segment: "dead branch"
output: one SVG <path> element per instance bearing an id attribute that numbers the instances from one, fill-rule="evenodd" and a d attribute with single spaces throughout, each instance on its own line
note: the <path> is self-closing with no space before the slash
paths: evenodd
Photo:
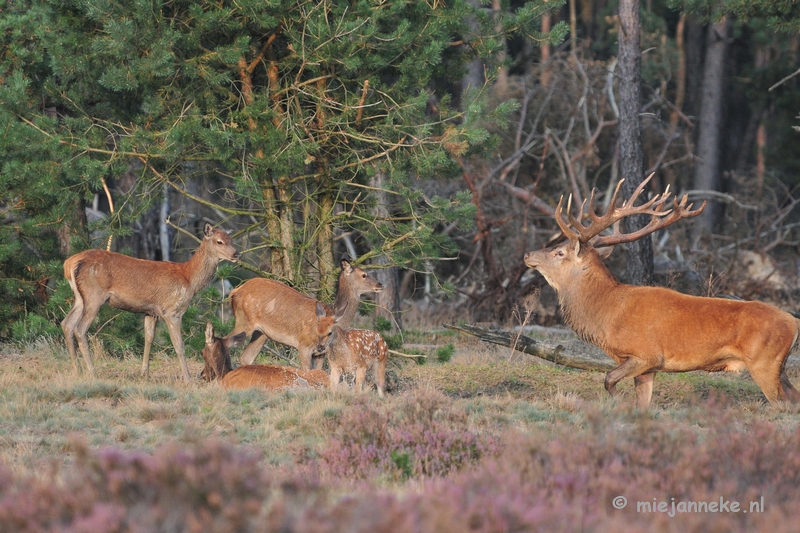
<path id="1" fill-rule="evenodd" d="M 535 356 L 560 365 L 578 369 L 602 372 L 608 372 L 619 366 L 609 358 L 599 358 L 584 354 L 575 354 L 565 353 L 562 345 L 554 346 L 542 343 L 528 336 L 513 334 L 503 330 L 482 328 L 471 325 L 458 326 L 450 324 L 441 324 L 445 328 L 475 336 L 484 341 L 512 348 L 512 342 L 516 339 L 516 345 L 513 349 Z M 794 371 L 800 369 L 800 358 L 792 354 L 786 361 L 785 368 Z"/>
<path id="2" fill-rule="evenodd" d="M 408 354 L 397 351 L 390 349 L 389 348 L 388 352 L 393 355 L 402 357 L 407 358 L 427 358 L 427 356 L 422 354 Z"/>
<path id="3" fill-rule="evenodd" d="M 546 360 L 554 363 L 574 368 L 594 371 L 607 372 L 617 367 L 616 363 L 609 358 L 601 359 L 585 354 L 575 354 L 565 353 L 562 345 L 555 346 L 544 344 L 528 336 L 513 334 L 504 330 L 486 329 L 471 325 L 457 326 L 449 324 L 442 324 L 445 328 L 466 333 L 475 336 L 484 341 L 508 347 Z"/>

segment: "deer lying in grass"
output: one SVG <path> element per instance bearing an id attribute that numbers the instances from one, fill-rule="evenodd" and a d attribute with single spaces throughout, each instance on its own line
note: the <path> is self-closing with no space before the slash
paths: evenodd
<path id="1" fill-rule="evenodd" d="M 233 371 L 230 358 L 230 348 L 241 345 L 247 336 L 244 332 L 224 338 L 215 337 L 212 323 L 208 322 L 205 331 L 205 346 L 201 354 L 206 364 L 200 376 L 207 381 L 218 380 L 224 388 L 233 389 L 261 388 L 271 391 L 277 391 L 293 388 L 310 388 L 325 389 L 328 383 L 328 376 L 323 370 L 302 370 L 284 366 L 264 365 L 253 365 L 241 366 Z"/>
<path id="2" fill-rule="evenodd" d="M 361 329 L 345 329 L 340 326 L 344 314 L 338 308 L 334 316 L 330 317 L 322 305 L 318 303 L 316 310 L 318 321 L 317 325 L 319 345 L 328 347 L 328 361 L 330 368 L 330 389 L 335 391 L 343 374 L 355 374 L 355 388 L 357 392 L 362 392 L 367 370 L 371 366 L 379 397 L 383 397 L 385 392 L 385 372 L 388 355 L 388 347 L 384 339 L 377 332 Z"/>
<path id="3" fill-rule="evenodd" d="M 78 364 L 74 342 L 76 338 L 88 372 L 94 376 L 94 365 L 88 348 L 87 331 L 103 304 L 127 311 L 145 314 L 144 326 L 145 342 L 141 374 L 146 377 L 149 372 L 149 357 L 157 320 L 161 318 L 166 322 L 171 340 L 178 357 L 184 379 L 190 381 L 181 331 L 182 317 L 196 294 L 207 286 L 214 274 L 218 263 L 223 260 L 238 262 L 239 256 L 227 232 L 217 229 L 206 223 L 204 227 L 204 237 L 196 252 L 187 262 L 181 263 L 150 261 L 102 250 L 87 250 L 69 257 L 64 263 L 64 272 L 75 298 L 74 305 L 61 324 L 66 340 L 66 345 L 74 367 L 78 372 Z"/>
<path id="4" fill-rule="evenodd" d="M 318 339 L 316 329 L 317 320 L 316 309 L 318 301 L 280 282 L 262 278 L 253 278 L 231 291 L 231 304 L 235 318 L 235 325 L 231 335 L 236 335 L 243 332 L 251 336 L 250 343 L 240 355 L 242 365 L 251 365 L 268 339 L 298 349 L 301 368 L 312 369 L 325 354 L 315 351 Z M 337 294 L 333 308 L 342 311 L 341 325 L 345 327 L 351 323 L 356 314 L 361 295 L 370 292 L 380 292 L 384 287 L 361 268 L 353 266 L 346 257 L 341 260 L 342 269 L 339 278 Z M 333 314 L 331 306 L 322 304 L 329 315 Z"/>
<path id="5" fill-rule="evenodd" d="M 578 220 L 571 214 L 571 197 L 567 207 L 568 223 L 563 220 L 561 199 L 556 210 L 555 219 L 568 241 L 556 247 L 525 253 L 525 264 L 539 271 L 557 292 L 565 320 L 583 340 L 602 348 L 619 366 L 606 375 L 605 388 L 614 396 L 617 383 L 626 378 L 634 378 L 638 408 L 648 409 L 651 399 L 655 372 L 716 371 L 740 371 L 746 368 L 772 404 L 783 400 L 800 401 L 800 395 L 784 374 L 784 364 L 800 333 L 800 322 L 788 313 L 768 304 L 685 295 L 665 288 L 622 285 L 609 272 L 595 248 L 633 241 L 682 219 L 698 215 L 706 205 L 692 211 L 685 195 L 679 203 L 676 198 L 671 209 L 664 209 L 670 194 L 668 190 L 639 206 L 633 206 L 649 177 L 620 208 L 614 207 L 622 181 L 617 185 L 607 213 L 601 217 L 595 214 L 593 192 L 588 207 L 589 226 L 583 224 L 583 206 Z M 651 215 L 651 222 L 641 230 L 628 234 L 599 235 L 602 231 L 623 218 L 635 214 Z"/>

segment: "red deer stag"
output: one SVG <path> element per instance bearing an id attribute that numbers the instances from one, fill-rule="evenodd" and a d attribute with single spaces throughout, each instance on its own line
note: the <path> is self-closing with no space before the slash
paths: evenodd
<path id="1" fill-rule="evenodd" d="M 268 339 L 298 349 L 301 368 L 306 370 L 316 367 L 315 362 L 325 354 L 316 352 L 318 338 L 316 330 L 317 323 L 316 308 L 317 300 L 279 282 L 263 278 L 253 278 L 231 291 L 231 303 L 236 323 L 231 336 L 244 332 L 252 337 L 250 343 L 240 355 L 242 365 L 251 365 Z M 333 309 L 342 310 L 341 323 L 345 326 L 351 323 L 356 314 L 360 295 L 371 292 L 380 292 L 384 286 L 360 268 L 354 266 L 344 257 L 341 261 L 342 270 L 339 277 L 338 290 Z M 328 314 L 333 314 L 330 306 L 323 304 Z"/>
<path id="2" fill-rule="evenodd" d="M 344 314 L 342 310 L 337 309 L 334 317 L 328 316 L 325 309 L 318 302 L 317 309 L 319 345 L 328 347 L 328 361 L 330 368 L 330 387 L 332 391 L 337 389 L 342 374 L 351 373 L 355 375 L 355 388 L 357 392 L 362 392 L 367 370 L 371 366 L 379 397 L 383 397 L 385 392 L 385 372 L 388 355 L 388 346 L 379 333 L 370 330 L 356 329 L 343 329 L 340 325 Z"/>
<path id="3" fill-rule="evenodd" d="M 561 198 L 555 213 L 555 219 L 568 241 L 555 247 L 526 253 L 524 264 L 539 271 L 557 292 L 565 320 L 583 340 L 602 348 L 619 366 L 605 375 L 605 388 L 614 396 L 617 383 L 626 378 L 634 378 L 638 408 L 646 410 L 650 403 L 655 372 L 716 371 L 740 371 L 746 368 L 772 404 L 784 400 L 799 401 L 800 395 L 783 372 L 785 362 L 800 333 L 800 322 L 789 314 L 765 303 L 690 296 L 660 287 L 632 286 L 619 283 L 605 266 L 595 248 L 633 241 L 682 219 L 698 215 L 706 205 L 692 211 L 685 195 L 680 202 L 675 198 L 671 209 L 665 209 L 670 194 L 669 190 L 638 206 L 633 206 L 649 178 L 635 190 L 630 199 L 617 208 L 616 199 L 622 182 L 618 183 L 606 215 L 598 216 L 594 210 L 594 191 L 590 197 L 588 209 L 589 226 L 583 225 L 583 206 L 578 220 L 571 214 L 571 200 L 567 205 L 568 224 L 563 218 Z M 652 215 L 649 224 L 640 230 L 629 234 L 599 235 L 621 219 L 634 214 Z"/>
<path id="4" fill-rule="evenodd" d="M 246 365 L 233 370 L 229 352 L 231 347 L 238 346 L 242 344 L 246 337 L 245 332 L 223 338 L 215 337 L 213 326 L 210 322 L 206 324 L 205 337 L 205 346 L 202 352 L 205 365 L 201 375 L 206 381 L 218 380 L 223 387 L 230 389 L 238 389 L 259 388 L 271 391 L 278 391 L 293 388 L 310 388 L 323 389 L 327 387 L 329 377 L 323 370 L 302 370 L 284 366 L 266 365 Z"/>
<path id="5" fill-rule="evenodd" d="M 64 262 L 64 272 L 75 298 L 74 305 L 61 324 L 65 336 L 67 348 L 76 371 L 78 366 L 74 342 L 76 338 L 88 372 L 94 375 L 94 367 L 87 343 L 87 331 L 103 304 L 107 303 L 114 308 L 145 314 L 144 326 L 145 342 L 141 374 L 146 377 L 149 373 L 149 357 L 157 320 L 161 318 L 166 322 L 172 343 L 178 356 L 184 379 L 190 381 L 181 331 L 182 317 L 196 293 L 207 286 L 215 272 L 218 263 L 223 260 L 238 262 L 239 256 L 227 232 L 217 229 L 206 223 L 204 227 L 204 238 L 192 258 L 183 263 L 150 261 L 103 250 L 86 250 L 70 257 Z"/>

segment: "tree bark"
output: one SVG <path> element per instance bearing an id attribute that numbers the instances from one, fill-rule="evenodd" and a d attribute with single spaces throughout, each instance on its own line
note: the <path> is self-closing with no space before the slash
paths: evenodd
<path id="1" fill-rule="evenodd" d="M 319 220 L 320 228 L 317 234 L 317 253 L 319 272 L 319 291 L 316 297 L 323 301 L 332 301 L 334 296 L 335 273 L 335 268 L 333 252 L 333 227 L 331 221 L 331 217 L 334 206 L 334 202 L 331 194 L 327 192 L 323 192 L 320 200 L 319 213 Z"/>
<path id="2" fill-rule="evenodd" d="M 620 111 L 619 125 L 620 169 L 624 181 L 623 190 L 626 197 L 630 197 L 635 189 L 643 180 L 644 160 L 641 136 L 641 122 L 640 118 L 641 104 L 641 58 L 639 0 L 621 0 L 619 6 L 620 26 L 618 48 Z M 628 244 L 626 248 L 626 266 L 627 282 L 636 285 L 651 285 L 653 278 L 653 255 L 651 241 L 649 237 Z M 636 231 L 647 224 L 649 217 L 642 215 L 625 218 L 622 224 L 626 232 Z"/>
<path id="3" fill-rule="evenodd" d="M 169 227 L 166 222 L 169 217 L 171 211 L 169 193 L 169 186 L 166 182 L 163 186 L 163 199 L 160 207 L 159 220 L 159 235 L 162 261 L 171 261 L 170 235 Z"/>
<path id="4" fill-rule="evenodd" d="M 723 103 L 724 99 L 724 75 L 728 27 L 727 18 L 723 18 L 709 29 L 706 40 L 706 53 L 703 77 L 697 148 L 697 156 L 699 160 L 695 168 L 694 181 L 694 189 L 720 191 L 720 145 Z M 696 239 L 710 234 L 718 223 L 721 212 L 721 206 L 712 200 L 701 215 L 697 217 L 694 227 Z"/>
<path id="5" fill-rule="evenodd" d="M 395 266 L 385 266 L 390 264 L 389 259 L 384 253 L 373 260 L 373 264 L 382 265 L 374 274 L 375 278 L 384 286 L 383 291 L 376 294 L 376 317 L 383 317 L 392 324 L 391 332 L 396 332 L 402 329 L 402 317 L 400 311 L 400 285 L 399 268 Z M 376 191 L 376 205 L 373 213 L 376 220 L 389 218 L 390 208 L 388 196 L 383 189 L 386 176 L 381 172 L 377 172 L 371 180 L 371 185 Z"/>
<path id="6" fill-rule="evenodd" d="M 72 214 L 65 217 L 63 222 L 57 231 L 60 253 L 65 257 L 71 256 L 74 252 L 72 241 L 73 237 L 80 236 L 83 240 L 87 241 L 88 237 L 86 211 L 86 206 L 83 198 L 78 198 L 74 203 L 74 209 Z"/>

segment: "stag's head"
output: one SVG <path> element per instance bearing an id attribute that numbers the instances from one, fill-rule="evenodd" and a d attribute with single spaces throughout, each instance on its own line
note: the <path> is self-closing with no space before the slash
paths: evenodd
<path id="1" fill-rule="evenodd" d="M 705 208 L 705 201 L 698 209 L 692 210 L 692 204 L 688 204 L 688 196 L 684 195 L 680 201 L 674 197 L 671 209 L 665 209 L 671 196 L 669 188 L 638 206 L 634 205 L 653 175 L 651 173 L 635 190 L 629 199 L 616 208 L 617 198 L 624 179 L 618 182 L 609 204 L 608 212 L 601 216 L 596 214 L 594 206 L 595 190 L 591 193 L 587 210 L 585 200 L 576 219 L 572 212 L 572 196 L 567 201 L 567 222 L 563 218 L 563 196 L 555 209 L 555 219 L 567 241 L 554 247 L 526 253 L 524 259 L 526 265 L 539 271 L 551 286 L 558 291 L 582 272 L 590 268 L 590 264 L 596 262 L 609 255 L 613 245 L 635 241 L 684 218 L 689 218 L 699 215 Z M 632 215 L 651 215 L 649 223 L 639 230 L 624 234 L 619 231 L 619 220 Z M 613 226 L 611 234 L 600 234 Z M 583 223 L 588 219 L 588 225 Z"/>
<path id="2" fill-rule="evenodd" d="M 220 261 L 225 260 L 235 263 L 239 263 L 240 255 L 234 246 L 231 237 L 226 231 L 219 229 L 215 229 L 207 221 L 204 227 L 204 238 L 203 243 L 212 256 L 216 258 Z"/>

